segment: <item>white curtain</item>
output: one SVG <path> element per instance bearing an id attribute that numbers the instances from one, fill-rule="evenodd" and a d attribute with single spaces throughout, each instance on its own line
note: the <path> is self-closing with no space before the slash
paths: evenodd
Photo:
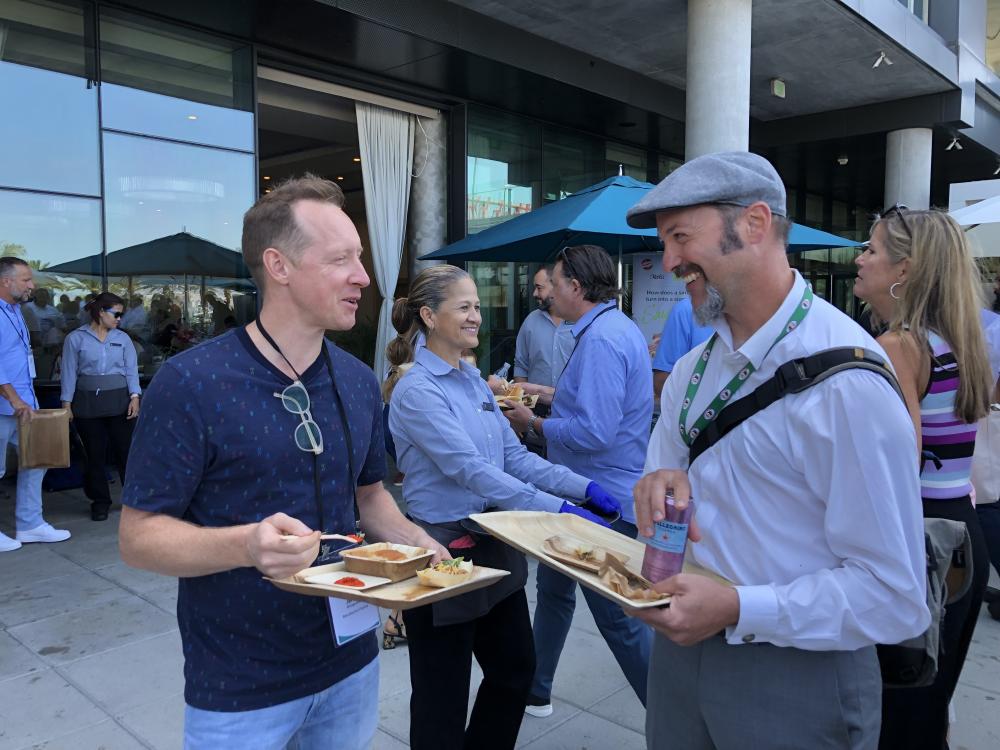
<path id="1" fill-rule="evenodd" d="M 381 381 L 387 372 L 385 349 L 387 344 L 396 334 L 391 323 L 391 311 L 400 268 L 402 249 L 406 234 L 406 226 L 413 162 L 414 138 L 414 117 L 409 114 L 362 102 L 356 102 L 356 108 L 365 201 L 371 252 L 377 285 L 383 299 L 379 316 L 374 371 Z"/>

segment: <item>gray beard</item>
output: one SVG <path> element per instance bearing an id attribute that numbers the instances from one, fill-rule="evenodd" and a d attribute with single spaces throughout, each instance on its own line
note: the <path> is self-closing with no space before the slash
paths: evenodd
<path id="1" fill-rule="evenodd" d="M 695 320 L 698 325 L 703 327 L 708 326 L 721 317 L 724 311 L 725 302 L 719 290 L 710 284 L 706 283 L 705 287 L 707 298 L 705 302 L 693 309 L 693 313 Z"/>

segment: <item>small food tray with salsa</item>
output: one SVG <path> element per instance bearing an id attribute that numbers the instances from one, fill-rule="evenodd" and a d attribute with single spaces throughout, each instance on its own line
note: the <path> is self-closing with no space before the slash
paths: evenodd
<path id="1" fill-rule="evenodd" d="M 507 575 L 508 571 L 485 567 L 462 561 L 444 561 L 433 568 L 428 566 L 434 552 L 421 547 L 380 543 L 341 552 L 342 562 L 308 568 L 286 579 L 267 579 L 280 589 L 294 593 L 367 602 L 383 608 L 404 610 L 448 599 L 492 584 Z"/>
<path id="2" fill-rule="evenodd" d="M 645 552 L 645 544 L 574 515 L 529 511 L 502 511 L 476 514 L 469 517 L 488 532 L 519 550 L 623 606 L 635 609 L 668 606 L 671 597 L 655 594 L 638 572 Z M 724 583 L 729 583 L 687 559 L 684 564 L 684 572 L 705 575 Z"/>

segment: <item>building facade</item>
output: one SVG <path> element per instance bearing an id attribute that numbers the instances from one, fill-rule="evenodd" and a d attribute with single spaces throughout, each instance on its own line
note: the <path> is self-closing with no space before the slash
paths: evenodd
<path id="1" fill-rule="evenodd" d="M 992 178 L 1000 163 L 1000 0 L 636 0 L 615 4 L 583 4 L 560 0 L 423 0 L 406 4 L 359 0 L 175 0 L 0 0 L 0 251 L 31 261 L 56 313 L 45 317 L 34 343 L 40 378 L 52 377 L 62 334 L 79 324 L 86 294 L 108 288 L 127 299 L 146 374 L 172 352 L 253 318 L 256 292 L 239 257 L 241 216 L 259 194 L 284 177 L 310 171 L 340 182 L 362 235 L 373 281 L 356 330 L 341 337 L 342 344 L 372 363 L 387 334 L 384 299 L 405 291 L 419 255 L 620 172 L 655 183 L 686 158 L 715 149 L 748 148 L 773 160 L 788 187 L 792 219 L 838 234 L 863 239 L 873 214 L 886 205 L 947 206 L 949 184 Z M 469 263 L 485 308 L 480 365 L 492 369 L 511 357 L 516 329 L 530 307 L 530 264 Z M 799 254 L 794 261 L 821 294 L 852 311 L 853 252 L 826 250 Z M 364 176 L 372 165 L 399 156 L 405 166 L 406 225 L 386 219 L 385 199 Z M 367 137 L 373 119 L 400 129 L 398 145 Z"/>

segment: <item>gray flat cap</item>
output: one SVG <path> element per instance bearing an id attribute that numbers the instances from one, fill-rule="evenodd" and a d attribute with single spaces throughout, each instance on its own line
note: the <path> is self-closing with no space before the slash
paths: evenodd
<path id="1" fill-rule="evenodd" d="M 633 228 L 656 228 L 656 212 L 671 209 L 706 204 L 725 204 L 748 206 L 756 202 L 765 202 L 774 214 L 787 217 L 785 188 L 774 167 L 764 157 L 748 152 L 723 152 L 704 155 L 687 162 L 666 177 L 627 212 L 627 223 Z"/>

